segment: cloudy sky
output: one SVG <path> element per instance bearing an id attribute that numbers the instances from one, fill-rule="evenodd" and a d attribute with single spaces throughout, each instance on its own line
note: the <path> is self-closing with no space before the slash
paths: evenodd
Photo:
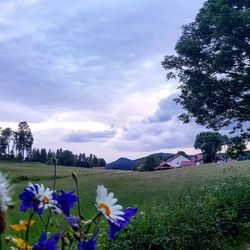
<path id="1" fill-rule="evenodd" d="M 160 64 L 165 55 L 174 53 L 174 46 L 181 33 L 181 26 L 192 21 L 205 0 L 177 0 L 93 0 L 89 1 L 75 0 L 0 0 L 0 126 L 16 128 L 19 121 L 28 121 L 35 139 L 34 147 L 59 148 L 69 149 L 75 152 L 93 153 L 100 157 L 104 157 L 108 162 L 121 157 L 135 158 L 156 152 L 175 152 L 180 149 L 190 153 L 196 152 L 192 147 L 196 134 L 205 129 L 192 124 L 184 125 L 176 118 L 182 110 L 172 100 L 178 93 L 177 89 L 178 83 L 173 81 L 166 82 L 165 73 Z"/>

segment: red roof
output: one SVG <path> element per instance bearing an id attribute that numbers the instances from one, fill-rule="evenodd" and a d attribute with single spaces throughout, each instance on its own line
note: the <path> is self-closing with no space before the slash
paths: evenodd
<path id="1" fill-rule="evenodd" d="M 159 165 L 159 166 L 154 169 L 157 170 L 164 170 L 173 169 L 173 167 L 169 165 L 166 161 L 162 161 Z"/>
<path id="2" fill-rule="evenodd" d="M 193 161 L 182 161 L 180 165 L 184 167 L 189 166 L 194 166 L 195 164 L 195 162 Z"/>

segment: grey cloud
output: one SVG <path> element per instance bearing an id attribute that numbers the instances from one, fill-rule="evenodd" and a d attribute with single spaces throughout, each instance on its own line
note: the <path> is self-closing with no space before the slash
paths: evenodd
<path id="1" fill-rule="evenodd" d="M 63 138 L 63 141 L 70 142 L 103 142 L 109 139 L 114 137 L 116 134 L 116 130 L 112 129 L 111 130 L 99 131 L 73 131 L 68 135 Z"/>
<path id="2" fill-rule="evenodd" d="M 151 123 L 158 122 L 163 122 L 170 121 L 174 116 L 176 117 L 182 112 L 182 108 L 172 100 L 178 96 L 175 94 L 173 95 L 166 97 L 168 98 L 162 99 L 159 103 L 158 108 L 154 114 L 147 119 L 147 121 Z"/>
<path id="3" fill-rule="evenodd" d="M 159 102 L 158 107 L 154 114 L 148 117 L 130 124 L 123 130 L 121 138 L 115 141 L 113 145 L 116 149 L 123 151 L 128 151 L 132 150 L 139 151 L 152 151 L 164 149 L 178 148 L 189 147 L 193 145 L 196 135 L 200 132 L 205 130 L 205 128 L 197 125 L 195 123 L 185 124 L 178 120 L 178 116 L 182 111 L 181 107 L 177 105 L 173 100 L 178 94 L 175 94 L 163 99 Z"/>
<path id="4" fill-rule="evenodd" d="M 0 14 L 0 47 L 1 51 L 0 62 L 0 99 L 6 107 L 10 101 L 15 101 L 16 109 L 9 112 L 1 112 L 1 121 L 14 120 L 21 116 L 33 121 L 39 121 L 39 117 L 47 117 L 51 114 L 63 112 L 77 111 L 91 113 L 95 120 L 112 120 L 112 117 L 100 118 L 106 114 L 113 116 L 114 107 L 125 100 L 129 94 L 157 89 L 165 83 L 165 73 L 160 64 L 165 54 L 173 53 L 174 46 L 181 32 L 180 26 L 192 20 L 204 0 L 193 1 L 191 5 L 189 1 L 143 0 L 139 1 L 129 0 L 96 0 L 90 1 L 44 0 L 40 1 L 28 0 L 22 0 L 21 3 L 28 3 L 35 2 L 35 4 L 14 4 L 18 1 L 11 1 L 12 7 L 7 4 L 5 9 Z M 157 111 L 151 117 L 129 125 L 123 132 L 121 138 L 115 139 L 116 131 L 112 129 L 98 132 L 86 131 L 75 131 L 61 139 L 65 142 L 101 142 L 109 140 L 115 148 L 121 150 L 134 151 L 152 150 L 187 145 L 191 145 L 194 135 L 199 129 L 195 126 L 183 125 L 174 118 L 179 111 L 168 97 L 160 103 Z M 143 62 L 148 60 L 153 63 L 146 68 Z M 28 110 L 22 107 L 29 107 Z"/>
<path id="5" fill-rule="evenodd" d="M 64 1 L 60 0 L 50 1 L 44 1 L 37 1 L 37 5 L 17 5 L 12 15 L 4 16 L 5 22 L 0 22 L 0 33 L 2 38 L 0 44 L 1 51 L 0 64 L 0 80 L 1 88 L 0 99 L 7 101 L 11 98 L 17 102 L 36 107 L 50 107 L 53 111 L 61 108 L 108 111 L 113 104 L 123 100 L 128 92 L 145 90 L 147 88 L 153 88 L 152 83 L 157 84 L 164 82 L 164 73 L 161 67 L 160 62 L 167 50 L 172 51 L 179 34 L 176 30 L 188 20 L 181 20 L 184 12 L 186 17 L 195 15 L 195 9 L 201 5 L 201 0 L 191 6 L 185 1 L 181 0 L 182 9 L 169 1 L 161 1 L 143 0 L 139 2 L 130 0 L 110 1 L 97 0 L 89 2 L 77 1 Z M 142 60 L 154 57 L 154 55 L 160 55 L 156 67 L 146 71 L 139 65 Z M 134 84 L 134 88 L 125 88 L 130 81 Z M 168 12 L 169 9 L 175 9 L 176 13 Z M 36 2 L 34 1 L 22 1 L 26 2 Z"/>
<path id="6" fill-rule="evenodd" d="M 158 123 L 151 123 L 139 122 L 135 125 L 134 123 L 131 127 L 125 131 L 124 130 L 121 138 L 113 143 L 113 147 L 119 150 L 124 151 L 151 151 L 168 149 L 188 147 L 192 147 L 195 139 L 196 135 L 205 129 L 201 127 L 194 124 L 183 124 L 174 117 L 171 121 Z"/>

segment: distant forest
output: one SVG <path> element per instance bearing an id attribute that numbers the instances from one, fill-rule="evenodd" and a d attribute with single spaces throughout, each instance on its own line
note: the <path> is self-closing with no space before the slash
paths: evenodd
<path id="1" fill-rule="evenodd" d="M 34 140 L 31 130 L 27 122 L 19 122 L 17 131 L 15 131 L 10 128 L 0 128 L 0 160 L 25 161 L 42 162 L 40 163 L 52 164 L 53 154 L 57 159 L 57 164 L 60 165 L 82 167 L 88 168 L 97 167 L 106 167 L 106 161 L 102 158 L 97 158 L 93 153 L 86 157 L 85 153 L 75 154 L 69 150 L 57 149 L 54 153 L 51 149 L 47 150 L 44 148 L 40 149 L 36 148 L 32 148 Z"/>

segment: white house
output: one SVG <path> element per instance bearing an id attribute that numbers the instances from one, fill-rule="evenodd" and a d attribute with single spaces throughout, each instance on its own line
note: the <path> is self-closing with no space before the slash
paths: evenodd
<path id="1" fill-rule="evenodd" d="M 181 167 L 181 163 L 184 162 L 190 161 L 191 160 L 181 155 L 177 155 L 171 158 L 166 161 L 169 165 L 175 168 L 180 167 Z"/>

